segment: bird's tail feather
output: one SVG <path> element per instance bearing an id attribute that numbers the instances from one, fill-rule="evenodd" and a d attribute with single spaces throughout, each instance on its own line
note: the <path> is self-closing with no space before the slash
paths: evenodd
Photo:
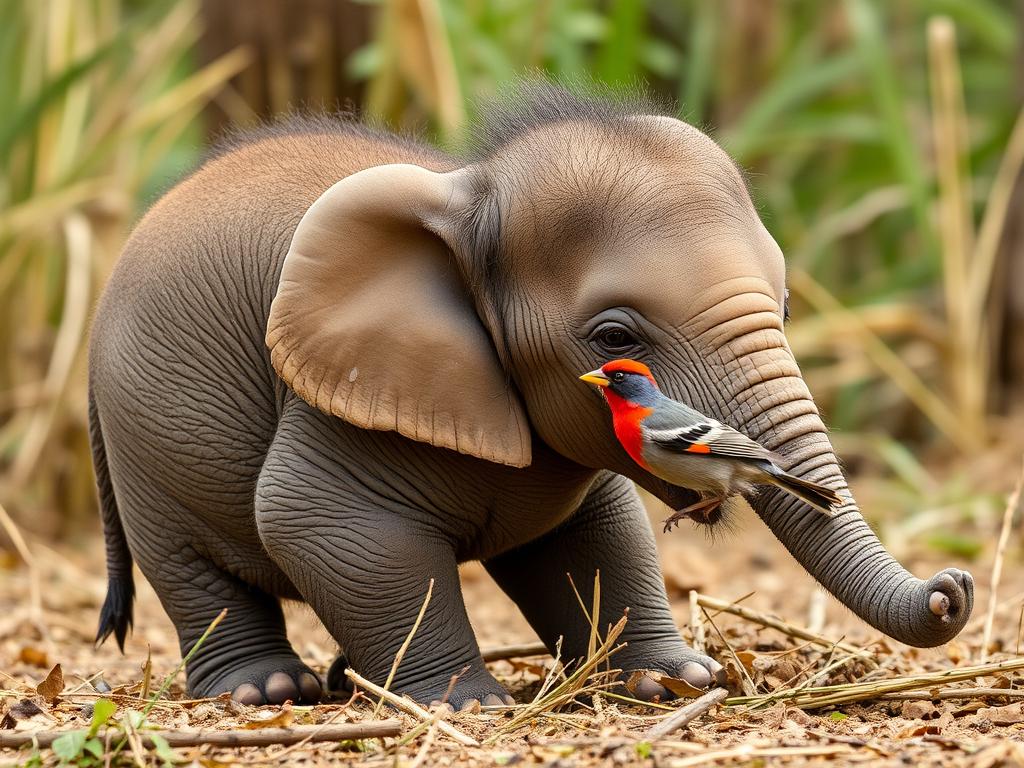
<path id="1" fill-rule="evenodd" d="M 830 514 L 842 504 L 842 500 L 835 490 L 811 481 L 805 480 L 785 472 L 774 465 L 768 472 L 772 479 L 773 483 L 800 499 L 824 514 Z"/>

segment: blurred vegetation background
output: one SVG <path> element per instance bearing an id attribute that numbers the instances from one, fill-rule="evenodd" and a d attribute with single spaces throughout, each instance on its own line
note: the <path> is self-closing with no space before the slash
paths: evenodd
<path id="1" fill-rule="evenodd" d="M 644 88 L 679 105 L 679 115 L 709 132 L 748 170 L 757 205 L 788 258 L 793 312 L 788 334 L 850 470 L 872 480 L 861 504 L 893 543 L 925 534 L 937 546 L 971 556 L 981 545 L 972 535 L 956 533 L 981 519 L 992 520 L 995 493 L 1009 487 L 1024 437 L 1024 198 L 1018 186 L 1024 151 L 1023 3 L 990 0 L 474 0 L 0 0 L 0 333 L 0 499 L 22 526 L 42 537 L 66 537 L 95 524 L 92 474 L 87 447 L 85 353 L 90 311 L 132 225 L 155 197 L 200 162 L 205 148 L 219 133 L 297 109 L 354 109 L 388 125 L 423 132 L 442 146 L 455 146 L 477 103 L 526 73 Z"/>

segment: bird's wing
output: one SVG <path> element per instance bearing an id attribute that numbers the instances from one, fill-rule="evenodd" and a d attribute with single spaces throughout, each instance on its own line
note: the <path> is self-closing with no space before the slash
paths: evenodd
<path id="1" fill-rule="evenodd" d="M 736 430 L 708 417 L 704 417 L 696 423 L 672 428 L 652 429 L 645 430 L 647 438 L 660 447 L 669 450 L 697 454 L 756 460 L 772 460 L 772 453 L 765 448 Z"/>

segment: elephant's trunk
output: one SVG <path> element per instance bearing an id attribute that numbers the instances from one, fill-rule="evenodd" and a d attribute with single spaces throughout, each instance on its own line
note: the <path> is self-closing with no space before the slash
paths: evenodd
<path id="1" fill-rule="evenodd" d="M 847 502 L 828 517 L 778 488 L 763 489 L 751 502 L 753 507 L 777 537 L 810 574 L 867 623 L 899 641 L 919 647 L 932 647 L 948 641 L 964 627 L 973 607 L 973 581 L 969 573 L 950 568 L 924 581 L 913 576 L 891 556 L 864 520 L 850 494 L 823 425 L 784 339 L 769 348 L 737 349 L 734 339 L 732 355 L 723 349 L 728 381 L 736 382 L 735 393 L 721 414 L 755 439 L 782 456 L 790 473 L 837 489 Z"/>

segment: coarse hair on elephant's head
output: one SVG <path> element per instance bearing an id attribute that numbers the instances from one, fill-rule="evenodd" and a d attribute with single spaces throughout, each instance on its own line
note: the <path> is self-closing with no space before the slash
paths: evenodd
<path id="1" fill-rule="evenodd" d="M 895 562 L 867 526 L 853 501 L 821 420 L 785 338 L 786 293 L 784 256 L 756 213 L 742 175 L 726 153 L 703 132 L 679 120 L 624 101 L 581 97 L 553 85 L 532 85 L 483 117 L 472 156 L 445 173 L 408 164 L 371 167 L 335 183 L 309 208 L 294 234 L 270 317 L 267 338 L 276 371 L 309 404 L 360 427 L 396 431 L 409 438 L 514 467 L 528 467 L 534 439 L 583 466 L 610 469 L 628 476 L 675 508 L 693 500 L 692 491 L 670 486 L 635 465 L 615 439 L 601 399 L 576 377 L 612 358 L 630 357 L 648 364 L 665 393 L 731 425 L 783 456 L 790 471 L 840 490 L 850 500 L 830 518 L 785 494 L 767 490 L 751 500 L 756 511 L 810 573 L 865 620 L 899 640 L 926 647 L 946 641 L 963 628 L 972 607 L 971 576 L 951 568 L 923 582 Z"/>

